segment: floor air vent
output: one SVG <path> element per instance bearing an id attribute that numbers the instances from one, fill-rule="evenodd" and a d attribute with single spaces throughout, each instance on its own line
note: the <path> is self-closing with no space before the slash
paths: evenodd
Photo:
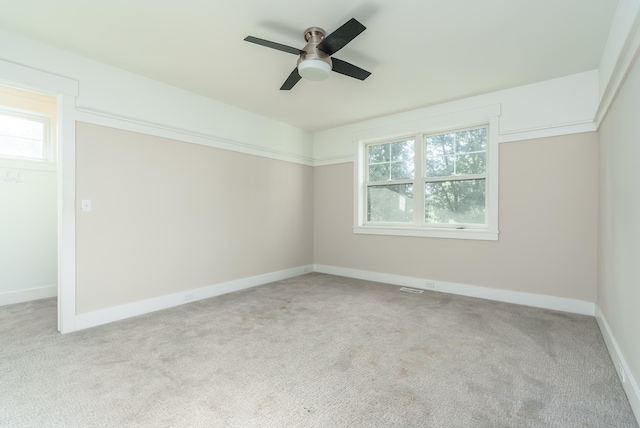
<path id="1" fill-rule="evenodd" d="M 403 287 L 399 289 L 401 291 L 418 294 L 423 293 L 424 290 L 415 289 L 406 287 Z"/>

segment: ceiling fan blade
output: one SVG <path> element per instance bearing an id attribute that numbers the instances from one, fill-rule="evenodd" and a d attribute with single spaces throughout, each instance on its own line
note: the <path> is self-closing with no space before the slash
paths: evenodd
<path id="1" fill-rule="evenodd" d="M 371 75 L 371 73 L 354 65 L 342 60 L 336 58 L 332 58 L 333 68 L 331 69 L 335 72 L 349 76 L 360 80 L 364 80 Z"/>
<path id="2" fill-rule="evenodd" d="M 253 43 L 274 49 L 278 50 L 297 55 L 305 53 L 305 51 L 292 47 L 274 42 L 258 38 L 252 36 L 248 36 L 243 40 Z"/>
<path id="3" fill-rule="evenodd" d="M 291 72 L 291 73 L 286 80 L 280 89 L 281 90 L 291 90 L 296 83 L 301 79 L 301 76 L 299 75 L 297 67 Z"/>
<path id="4" fill-rule="evenodd" d="M 317 45 L 317 49 L 321 50 L 330 56 L 341 49 L 367 28 L 354 18 L 352 18 L 332 33 L 325 37 L 321 43 Z"/>

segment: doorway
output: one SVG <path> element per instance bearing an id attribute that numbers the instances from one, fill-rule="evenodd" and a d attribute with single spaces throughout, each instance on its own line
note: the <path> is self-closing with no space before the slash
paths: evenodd
<path id="1" fill-rule="evenodd" d="M 50 96 L 56 98 L 56 140 L 57 146 L 55 152 L 56 159 L 57 209 L 57 282 L 58 330 L 62 333 L 75 331 L 75 296 L 76 290 L 75 273 L 75 131 L 76 99 L 78 95 L 78 81 L 55 74 L 0 59 L 0 85 Z"/>
<path id="2" fill-rule="evenodd" d="M 58 296 L 57 181 L 57 152 L 56 147 L 57 101 L 55 97 L 6 86 L 0 86 L 0 198 L 3 208 L 0 212 L 0 256 L 4 266 L 0 270 L 0 305 L 11 304 Z"/>

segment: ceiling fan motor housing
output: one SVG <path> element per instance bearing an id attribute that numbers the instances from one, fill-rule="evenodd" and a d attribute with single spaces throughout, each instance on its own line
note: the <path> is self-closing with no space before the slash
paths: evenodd
<path id="1" fill-rule="evenodd" d="M 333 66 L 330 56 L 321 50 L 317 49 L 317 45 L 321 43 L 327 34 L 322 28 L 316 27 L 311 27 L 304 31 L 304 37 L 307 43 L 303 49 L 305 53 L 301 54 L 297 62 L 298 70 L 301 76 L 309 80 L 322 80 L 326 79 Z"/>

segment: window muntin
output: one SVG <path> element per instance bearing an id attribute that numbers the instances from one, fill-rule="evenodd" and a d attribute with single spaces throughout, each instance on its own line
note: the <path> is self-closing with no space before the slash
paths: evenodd
<path id="1" fill-rule="evenodd" d="M 473 128 L 442 132 L 435 134 L 419 134 L 410 138 L 367 144 L 365 148 L 366 167 L 365 180 L 365 226 L 396 225 L 415 228 L 437 228 L 460 229 L 487 228 L 487 167 L 488 125 Z"/>
<path id="2" fill-rule="evenodd" d="M 28 160 L 51 160 L 52 154 L 50 140 L 50 118 L 42 116 L 18 113 L 10 111 L 0 111 L 0 157 Z"/>

